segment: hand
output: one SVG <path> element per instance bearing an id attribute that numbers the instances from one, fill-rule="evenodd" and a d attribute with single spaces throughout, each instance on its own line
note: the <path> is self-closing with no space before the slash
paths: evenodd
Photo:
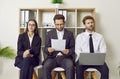
<path id="1" fill-rule="evenodd" d="M 23 54 L 23 58 L 25 58 L 29 56 L 30 54 L 29 48 L 28 50 L 26 50 Z"/>
<path id="2" fill-rule="evenodd" d="M 69 53 L 69 49 L 66 49 L 62 51 L 64 54 L 68 54 Z"/>
<path id="3" fill-rule="evenodd" d="M 48 50 L 49 53 L 54 52 L 56 50 L 53 48 L 49 47 Z"/>
<path id="4" fill-rule="evenodd" d="M 33 54 L 29 54 L 28 57 L 33 57 L 34 55 Z"/>

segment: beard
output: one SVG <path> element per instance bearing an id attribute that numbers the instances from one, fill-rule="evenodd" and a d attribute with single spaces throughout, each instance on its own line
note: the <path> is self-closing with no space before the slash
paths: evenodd
<path id="1" fill-rule="evenodd" d="M 90 31 L 94 31 L 94 26 L 91 25 L 90 27 L 86 28 L 86 29 Z"/>
<path id="2" fill-rule="evenodd" d="M 61 31 L 65 28 L 57 28 L 58 31 Z"/>

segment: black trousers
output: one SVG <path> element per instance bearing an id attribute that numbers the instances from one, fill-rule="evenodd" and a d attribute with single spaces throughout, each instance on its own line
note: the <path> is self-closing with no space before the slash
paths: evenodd
<path id="1" fill-rule="evenodd" d="M 98 70 L 101 74 L 101 78 L 99 79 L 109 79 L 109 71 L 108 67 L 106 63 L 104 63 L 104 65 L 97 66 L 93 66 L 79 65 L 77 62 L 76 69 L 76 79 L 84 79 L 84 71 L 88 68 L 94 68 Z"/>
<path id="2" fill-rule="evenodd" d="M 74 79 L 74 71 L 75 73 L 73 61 L 71 59 L 62 57 L 58 57 L 56 58 L 50 58 L 45 61 L 43 67 L 44 75 L 44 79 L 52 79 L 51 71 L 56 67 L 61 67 L 65 69 L 66 77 L 66 79 Z"/>
<path id="3" fill-rule="evenodd" d="M 20 70 L 20 79 L 32 79 L 33 71 L 34 71 L 34 67 L 38 65 L 39 64 L 35 61 L 36 60 L 31 57 L 26 57 L 28 58 L 24 58 L 22 62 L 17 65 L 18 68 L 19 66 Z"/>

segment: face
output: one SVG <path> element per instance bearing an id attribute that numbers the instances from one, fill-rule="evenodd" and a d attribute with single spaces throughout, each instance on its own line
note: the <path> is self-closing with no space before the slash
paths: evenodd
<path id="1" fill-rule="evenodd" d="M 28 32 L 34 32 L 34 31 L 36 27 L 34 21 L 29 21 L 28 26 Z"/>
<path id="2" fill-rule="evenodd" d="M 87 19 L 85 22 L 86 29 L 89 31 L 94 31 L 94 28 L 95 24 L 93 20 L 91 19 Z"/>
<path id="3" fill-rule="evenodd" d="M 62 31 L 64 28 L 64 23 L 62 19 L 56 19 L 55 22 L 55 26 L 58 31 Z"/>

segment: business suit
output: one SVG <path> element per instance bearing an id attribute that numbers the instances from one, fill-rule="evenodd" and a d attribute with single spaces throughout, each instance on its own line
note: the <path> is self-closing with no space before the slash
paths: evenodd
<path id="1" fill-rule="evenodd" d="M 27 33 L 28 32 L 21 34 L 20 34 L 18 38 L 17 49 L 17 55 L 15 61 L 15 66 L 19 67 L 21 69 L 20 74 L 20 79 L 32 79 L 32 77 L 33 71 L 35 66 L 39 65 L 39 60 L 40 62 L 39 58 L 40 54 L 41 42 L 41 37 L 40 39 L 39 35 L 35 34 L 33 37 L 33 39 L 30 47 L 30 43 L 29 38 Z M 27 50 L 30 49 L 30 54 L 34 55 L 32 56 L 34 57 L 29 57 L 23 58 L 23 54 L 25 50 Z"/>
<path id="2" fill-rule="evenodd" d="M 45 59 L 43 67 L 44 73 L 44 79 L 51 79 L 52 77 L 51 78 L 51 73 L 52 69 L 53 69 L 58 66 L 63 67 L 65 69 L 66 73 L 66 78 L 69 79 L 74 79 L 74 61 L 73 57 L 75 53 L 74 51 L 75 47 L 75 40 L 73 34 L 69 31 L 65 29 L 64 30 L 63 40 L 64 38 L 66 41 L 66 49 L 69 49 L 69 53 L 67 54 L 65 54 L 60 51 L 55 51 L 51 53 L 48 52 L 48 48 L 51 47 L 51 39 L 58 39 L 57 33 L 56 29 L 54 29 L 52 30 L 47 33 L 45 45 L 45 53 L 47 54 L 47 58 Z M 59 52 L 63 53 L 62 54 L 62 56 L 60 57 L 56 57 Z"/>

